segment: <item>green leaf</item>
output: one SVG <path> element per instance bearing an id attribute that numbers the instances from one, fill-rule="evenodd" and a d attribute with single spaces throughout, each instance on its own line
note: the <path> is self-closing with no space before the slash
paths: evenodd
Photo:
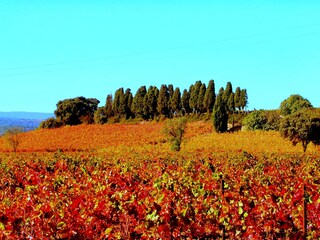
<path id="1" fill-rule="evenodd" d="M 157 214 L 157 211 L 155 210 L 150 214 L 148 214 L 146 219 L 149 220 L 153 221 L 157 221 L 159 217 Z"/>
<path id="2" fill-rule="evenodd" d="M 243 213 L 244 212 L 242 207 L 239 207 L 238 211 L 239 215 L 242 215 Z"/>
<path id="3" fill-rule="evenodd" d="M 182 216 L 185 217 L 187 213 L 188 209 L 188 207 L 187 207 L 181 211 Z"/>

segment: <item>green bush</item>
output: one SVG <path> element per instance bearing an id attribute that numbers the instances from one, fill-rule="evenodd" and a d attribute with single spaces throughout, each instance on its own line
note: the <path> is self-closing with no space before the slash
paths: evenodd
<path id="1" fill-rule="evenodd" d="M 168 138 L 171 143 L 172 143 L 171 148 L 172 150 L 176 151 L 180 151 L 181 147 L 182 140 L 187 122 L 186 118 L 174 118 L 172 119 L 168 119 L 165 123 L 163 130 L 165 134 Z"/>
<path id="2" fill-rule="evenodd" d="M 39 127 L 43 129 L 51 129 L 58 128 L 62 126 L 62 123 L 55 118 L 50 118 L 46 120 L 42 122 L 41 122 Z"/>
<path id="3" fill-rule="evenodd" d="M 260 110 L 258 111 L 254 111 L 248 114 L 243 120 L 243 124 L 246 128 L 248 130 L 252 130 L 250 131 L 257 130 L 264 130 L 267 122 L 267 117 L 264 111 Z"/>
<path id="4" fill-rule="evenodd" d="M 107 123 L 108 119 L 106 111 L 106 108 L 104 107 L 100 107 L 95 111 L 94 116 L 94 122 L 97 124 L 103 124 Z"/>
<path id="5" fill-rule="evenodd" d="M 275 110 L 257 110 L 250 113 L 243 119 L 242 123 L 245 127 L 246 129 L 251 131 L 258 130 L 266 130 L 266 131 L 270 130 L 274 130 L 278 131 L 279 130 L 280 120 L 280 116 L 279 111 Z"/>

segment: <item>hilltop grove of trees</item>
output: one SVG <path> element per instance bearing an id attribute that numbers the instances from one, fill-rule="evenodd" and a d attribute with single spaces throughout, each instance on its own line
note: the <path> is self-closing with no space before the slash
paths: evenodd
<path id="1" fill-rule="evenodd" d="M 54 128 L 66 125 L 90 124 L 92 123 L 103 124 L 109 122 L 118 122 L 121 120 L 135 119 L 140 120 L 157 120 L 163 118 L 171 118 L 176 116 L 195 115 L 205 114 L 210 115 L 214 112 L 218 117 L 223 119 L 223 128 L 216 131 L 221 132 L 226 130 L 225 123 L 228 118 L 228 114 L 238 111 L 242 111 L 246 108 L 248 101 L 247 90 L 237 87 L 233 93 L 232 83 L 228 82 L 225 89 L 222 87 L 217 95 L 215 91 L 215 81 L 211 79 L 207 85 L 199 80 L 194 83 L 187 89 L 181 91 L 179 87 L 175 87 L 171 84 L 167 85 L 163 83 L 159 88 L 155 86 L 140 86 L 134 95 L 129 88 L 125 89 L 122 87 L 116 90 L 114 94 L 107 95 L 105 106 L 98 107 L 99 100 L 92 98 L 79 97 L 58 101 L 55 113 L 56 118 L 49 119 L 41 123 L 41 128 Z"/>

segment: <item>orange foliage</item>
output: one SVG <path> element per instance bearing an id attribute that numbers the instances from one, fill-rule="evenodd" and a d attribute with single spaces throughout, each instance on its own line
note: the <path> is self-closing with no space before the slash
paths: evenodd
<path id="1" fill-rule="evenodd" d="M 121 145 L 132 146 L 140 145 L 146 143 L 154 143 L 161 138 L 161 125 L 159 124 L 145 123 L 147 124 L 125 124 L 103 125 L 83 125 L 58 128 L 59 129 L 43 129 L 30 132 L 24 133 L 21 139 L 21 144 L 18 151 L 26 151 L 30 152 L 37 151 L 55 151 L 59 149 L 67 151 L 100 149 L 109 146 L 117 146 Z M 2 141 L 0 144 L 0 151 L 5 151 L 9 150 Z"/>
<path id="2" fill-rule="evenodd" d="M 320 177 L 318 169 L 320 165 L 318 149 L 311 144 L 305 156 L 300 146 L 294 147 L 277 132 L 243 132 L 219 134 L 214 133 L 210 122 L 188 123 L 180 152 L 169 151 L 170 146 L 162 132 L 163 123 L 147 123 L 137 124 L 85 125 L 49 130 L 38 130 L 22 134 L 18 154 L 10 153 L 0 153 L 0 230 L 0 239 L 24 239 L 28 238 L 43 239 L 50 235 L 56 239 L 131 239 L 168 238 L 221 239 L 224 235 L 229 239 L 302 239 L 306 233 L 311 240 L 320 238 L 319 229 L 320 198 L 319 191 Z M 0 138 L 0 151 L 11 151 Z M 304 216 L 303 207 L 307 203 L 306 218 Z M 308 233 L 304 228 L 304 219 L 308 224 Z M 69 152 L 62 153 L 58 149 Z"/>
<path id="3" fill-rule="evenodd" d="M 168 151 L 169 147 L 162 130 L 164 124 L 160 123 L 143 122 L 138 124 L 117 124 L 69 126 L 56 129 L 43 129 L 25 133 L 22 134 L 21 141 L 18 150 L 20 152 L 51 152 L 59 150 L 72 152 L 73 151 L 104 150 L 112 148 L 118 148 L 118 152 L 123 152 L 125 148 L 139 152 L 146 152 L 151 146 L 150 153 Z M 278 132 L 244 132 L 217 134 L 212 131 L 212 123 L 199 121 L 201 122 L 188 123 L 182 146 L 181 153 L 187 152 L 191 153 L 198 152 L 208 153 L 213 152 L 222 152 L 235 153 L 245 151 L 253 153 L 291 153 L 300 152 L 302 148 L 298 146 L 294 147 L 289 141 L 283 139 Z M 0 152 L 6 152 L 11 151 L 10 147 L 6 145 L 4 139 L 0 138 Z M 310 144 L 308 148 L 308 152 L 318 152 L 318 149 Z"/>

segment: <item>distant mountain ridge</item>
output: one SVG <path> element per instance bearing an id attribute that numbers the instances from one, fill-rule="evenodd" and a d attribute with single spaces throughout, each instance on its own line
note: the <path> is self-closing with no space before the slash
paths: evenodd
<path id="1" fill-rule="evenodd" d="M 44 120 L 46 119 L 54 116 L 54 114 L 50 113 L 31 112 L 0 112 L 0 118 L 6 118 L 23 119 L 27 119 L 40 120 Z"/>
<path id="2" fill-rule="evenodd" d="M 21 128 L 24 131 L 30 131 L 35 129 L 39 127 L 40 123 L 44 120 L 54 116 L 54 115 L 49 113 L 27 112 L 0 112 L 0 135 L 2 135 L 7 129 L 15 127 Z"/>

